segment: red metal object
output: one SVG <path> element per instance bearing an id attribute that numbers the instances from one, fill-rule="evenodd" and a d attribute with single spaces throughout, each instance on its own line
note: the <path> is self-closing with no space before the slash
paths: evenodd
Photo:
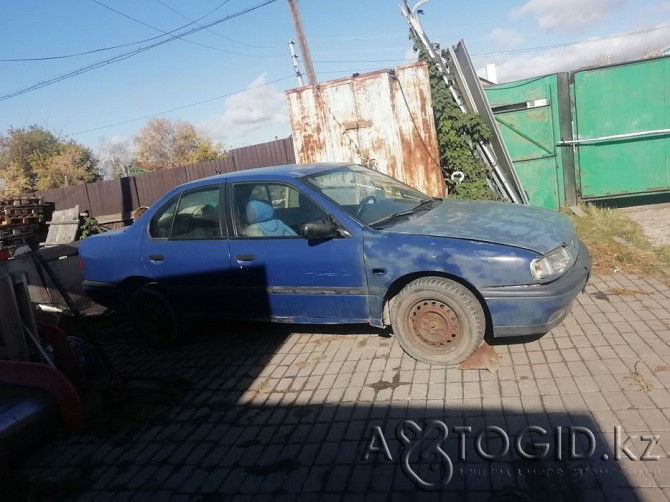
<path id="1" fill-rule="evenodd" d="M 53 347 L 54 363 L 57 369 L 66 376 L 71 383 L 76 387 L 80 386 L 82 382 L 82 374 L 76 357 L 67 339 L 67 335 L 59 327 L 52 325 L 43 325 L 39 327 L 39 336 Z"/>
<path id="2" fill-rule="evenodd" d="M 44 390 L 53 395 L 57 402 L 63 423 L 71 429 L 76 429 L 81 425 L 82 417 L 82 410 L 79 397 L 73 385 L 61 372 L 54 368 L 40 363 L 0 361 L 0 384 L 36 387 Z"/>

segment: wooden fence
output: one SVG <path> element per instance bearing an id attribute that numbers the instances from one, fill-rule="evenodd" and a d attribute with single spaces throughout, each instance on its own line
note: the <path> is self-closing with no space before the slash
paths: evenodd
<path id="1" fill-rule="evenodd" d="M 55 210 L 63 210 L 79 205 L 81 211 L 87 211 L 102 223 L 122 222 L 131 218 L 132 211 L 141 206 L 149 206 L 170 189 L 186 182 L 220 173 L 239 171 L 259 167 L 295 163 L 293 140 L 289 138 L 231 150 L 226 157 L 191 165 L 142 174 L 136 176 L 28 193 L 21 197 L 43 197 L 45 202 L 53 204 Z"/>

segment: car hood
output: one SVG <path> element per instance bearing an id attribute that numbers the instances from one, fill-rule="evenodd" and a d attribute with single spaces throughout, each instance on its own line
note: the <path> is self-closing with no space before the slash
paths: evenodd
<path id="1" fill-rule="evenodd" d="M 399 233 L 418 234 L 481 241 L 518 247 L 544 254 L 564 243 L 571 247 L 577 245 L 573 226 L 569 219 L 556 211 L 512 203 L 489 202 L 484 201 L 445 200 L 431 210 L 414 216 L 393 226 L 388 230 Z"/>

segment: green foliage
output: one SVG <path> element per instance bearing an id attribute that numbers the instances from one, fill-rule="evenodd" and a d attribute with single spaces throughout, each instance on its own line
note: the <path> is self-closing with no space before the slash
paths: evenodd
<path id="1" fill-rule="evenodd" d="M 215 142 L 206 134 L 188 122 L 182 121 L 175 121 L 165 118 L 158 118 L 150 121 L 133 139 L 135 145 L 138 164 L 143 169 L 151 171 L 197 163 L 202 161 L 215 159 L 226 155 L 226 151 L 220 142 Z"/>
<path id="2" fill-rule="evenodd" d="M 102 232 L 102 228 L 94 217 L 85 217 L 80 227 L 80 233 L 81 239 L 85 238 L 92 235 L 98 234 Z"/>
<path id="3" fill-rule="evenodd" d="M 503 200 L 501 196 L 490 189 L 486 181 L 490 168 L 482 161 L 474 147 L 475 142 L 490 140 L 491 133 L 478 114 L 470 113 L 463 114 L 447 86 L 440 71 L 432 61 L 424 46 L 411 33 L 410 37 L 414 42 L 414 50 L 419 53 L 419 60 L 428 62 L 433 107 L 441 165 L 445 176 L 445 181 L 448 187 L 449 197 L 453 198 L 497 200 Z M 457 171 L 464 173 L 463 183 L 451 179 L 451 174 Z M 450 65 L 448 51 L 442 51 L 443 57 Z M 439 44 L 435 48 L 440 51 Z"/>
<path id="4" fill-rule="evenodd" d="M 90 149 L 74 142 L 59 143 L 53 150 L 47 153 L 37 152 L 31 156 L 31 163 L 36 180 L 35 187 L 39 190 L 47 190 L 53 188 L 69 186 L 98 181 L 100 177 L 97 169 L 97 160 Z"/>
<path id="5" fill-rule="evenodd" d="M 97 161 L 91 150 L 72 141 L 66 142 L 59 139 L 53 134 L 39 126 L 34 125 L 23 129 L 11 129 L 4 135 L 0 135 L 0 193 L 7 195 L 16 195 L 37 189 L 46 189 L 98 180 Z"/>
<path id="6" fill-rule="evenodd" d="M 0 135 L 0 191 L 6 195 L 17 195 L 35 188 L 37 177 L 34 171 L 34 163 L 36 156 L 47 156 L 56 151 L 59 141 L 52 133 L 35 124 L 26 128 L 10 128 L 5 135 Z"/>

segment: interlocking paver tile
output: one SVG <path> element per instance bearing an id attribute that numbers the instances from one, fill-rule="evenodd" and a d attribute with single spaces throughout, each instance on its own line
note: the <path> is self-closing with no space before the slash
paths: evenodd
<path id="1" fill-rule="evenodd" d="M 494 345 L 502 364 L 496 373 L 469 371 L 425 365 L 406 356 L 393 338 L 343 330 L 327 334 L 290 333 L 267 325 L 190 342 L 176 350 L 154 352 L 121 339 L 104 339 L 120 369 L 134 374 L 151 372 L 158 377 L 178 376 L 191 384 L 181 403 L 145 405 L 128 423 L 126 431 L 113 434 L 89 434 L 56 439 L 16 471 L 34 481 L 68 480 L 75 499 L 104 500 L 150 497 L 159 500 L 209 496 L 294 500 L 309 495 L 316 500 L 386 500 L 390 489 L 399 501 L 420 490 L 401 469 L 402 453 L 416 438 L 411 432 L 404 447 L 395 430 L 409 419 L 426 434 L 432 421 L 442 421 L 449 426 L 471 426 L 463 441 L 468 461 L 459 460 L 458 434 L 450 429 L 444 447 L 454 468 L 447 495 L 458 501 L 467 486 L 469 501 L 489 497 L 493 486 L 505 493 L 532 493 L 532 498 L 567 492 L 591 500 L 627 499 L 667 500 L 670 474 L 670 291 L 662 281 L 618 274 L 611 277 L 594 277 L 562 325 L 538 340 L 524 344 Z M 552 465 L 556 427 L 562 427 L 563 448 L 567 453 L 570 425 L 588 428 L 611 458 L 615 452 L 614 429 L 621 425 L 627 435 L 661 437 L 660 462 L 602 461 L 602 448 L 589 461 L 592 468 L 578 472 L 584 464 L 562 460 L 570 475 L 553 481 L 536 475 Z M 532 440 L 549 443 L 551 454 L 539 463 L 524 464 L 514 452 L 515 434 L 531 424 L 549 432 Z M 476 434 L 493 424 L 510 433 L 509 456 L 489 462 L 477 458 Z M 441 453 L 425 438 L 408 457 L 411 465 L 422 454 L 439 463 Z M 368 463 L 361 458 L 376 426 L 383 431 L 385 446 L 376 440 L 377 452 Z M 649 292 L 644 295 L 613 295 L 620 288 Z M 490 433 L 481 439 L 484 448 L 498 448 Z M 491 470 L 511 469 L 508 477 L 491 475 Z M 630 448 L 638 457 L 645 448 L 637 443 Z M 447 493 L 421 493 L 438 499 Z M 582 447 L 589 441 L 583 437 L 576 442 Z M 517 470 L 532 467 L 534 475 Z M 626 467 L 614 476 L 615 467 Z M 386 446 L 393 461 L 386 460 Z"/>

